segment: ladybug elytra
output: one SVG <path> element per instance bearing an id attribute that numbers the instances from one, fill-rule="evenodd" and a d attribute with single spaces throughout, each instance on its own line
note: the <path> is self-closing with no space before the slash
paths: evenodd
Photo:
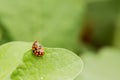
<path id="1" fill-rule="evenodd" d="M 38 41 L 35 41 L 32 46 L 32 50 L 34 54 L 34 55 L 39 56 L 43 56 L 44 54 L 44 50 L 43 46 L 40 45 Z"/>

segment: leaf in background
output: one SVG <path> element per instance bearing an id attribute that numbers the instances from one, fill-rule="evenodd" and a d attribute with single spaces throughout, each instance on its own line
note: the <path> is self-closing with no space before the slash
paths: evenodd
<path id="1" fill-rule="evenodd" d="M 114 45 L 115 46 L 119 48 L 120 48 L 120 15 L 119 15 L 116 27 L 114 37 L 115 35 L 113 43 Z"/>
<path id="2" fill-rule="evenodd" d="M 99 55 L 89 54 L 91 53 L 84 54 L 82 58 L 85 64 L 85 68 L 81 74 L 82 75 L 78 76 L 79 77 L 74 80 L 120 80 L 120 74 L 119 76 L 120 72 L 120 50 L 113 48 L 105 48 L 101 50 L 98 54 Z"/>
<path id="3" fill-rule="evenodd" d="M 0 27 L 0 42 L 1 44 L 2 36 L 2 31 Z"/>
<path id="4" fill-rule="evenodd" d="M 10 31 L 7 31 L 2 23 L 0 21 L 0 44 L 3 44 L 4 43 L 12 40 L 12 38 L 9 32 Z"/>
<path id="5" fill-rule="evenodd" d="M 4 24 L 6 29 L 9 31 L 13 38 L 13 40 L 23 40 L 27 41 L 38 40 L 45 46 L 52 47 L 61 47 L 76 51 L 80 49 L 77 41 L 80 29 L 82 16 L 84 11 L 84 1 L 82 0 L 10 0 L 12 1 L 6 0 L 0 0 L 0 10 L 2 23 Z"/>
<path id="6" fill-rule="evenodd" d="M 98 49 L 104 46 L 112 45 L 113 40 L 114 36 L 115 22 L 117 18 L 118 13 L 118 9 L 116 4 L 115 3 L 116 0 L 102 0 L 104 1 L 100 0 L 102 1 L 97 0 L 93 0 L 96 2 L 88 3 L 87 7 L 88 9 L 86 14 L 87 14 L 85 21 L 85 26 L 84 26 L 85 28 L 87 23 L 88 25 L 87 24 L 88 29 L 87 33 L 90 33 L 91 31 L 91 35 L 89 34 L 87 34 L 91 36 L 88 36 L 88 39 L 91 39 L 89 40 L 89 44 L 90 44 L 96 48 L 97 49 Z"/>
<path id="7" fill-rule="evenodd" d="M 0 47 L 0 80 L 22 80 L 20 79 L 29 80 L 48 80 L 73 80 L 81 71 L 83 67 L 83 63 L 82 61 L 77 55 L 70 51 L 65 49 L 57 48 L 45 48 L 45 55 L 41 57 L 37 57 L 33 55 L 31 48 L 31 43 L 21 42 L 13 42 L 5 44 L 1 46 Z"/>

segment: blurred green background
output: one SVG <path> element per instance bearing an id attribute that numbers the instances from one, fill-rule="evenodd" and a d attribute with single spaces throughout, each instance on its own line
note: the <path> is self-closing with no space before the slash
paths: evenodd
<path id="1" fill-rule="evenodd" d="M 85 64 L 85 71 L 83 68 L 83 73 L 79 76 L 78 76 L 77 80 L 120 80 L 120 67 L 115 68 L 117 67 L 115 66 L 120 66 L 120 0 L 10 0 L 12 1 L 6 0 L 0 0 L 0 44 L 3 44 L 7 42 L 14 41 L 25 41 L 32 42 L 36 40 L 38 40 L 43 46 L 50 47 L 54 47 L 65 48 L 70 50 L 74 52 L 78 55 L 81 56 Z M 109 65 L 111 67 L 108 69 Z M 112 77 L 114 78 L 109 78 Z"/>

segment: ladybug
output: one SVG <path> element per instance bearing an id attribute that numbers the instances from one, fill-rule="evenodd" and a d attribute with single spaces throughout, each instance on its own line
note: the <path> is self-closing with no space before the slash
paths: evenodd
<path id="1" fill-rule="evenodd" d="M 38 41 L 35 41 L 32 46 L 32 50 L 34 55 L 37 56 L 43 56 L 44 54 L 44 50 L 43 46 L 40 45 Z"/>

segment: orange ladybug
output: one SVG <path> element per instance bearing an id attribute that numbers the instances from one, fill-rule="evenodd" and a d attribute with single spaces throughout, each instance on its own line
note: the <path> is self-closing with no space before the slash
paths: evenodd
<path id="1" fill-rule="evenodd" d="M 34 54 L 34 55 L 39 56 L 43 56 L 44 54 L 44 48 L 40 45 L 38 41 L 35 41 L 32 46 L 32 50 Z"/>

